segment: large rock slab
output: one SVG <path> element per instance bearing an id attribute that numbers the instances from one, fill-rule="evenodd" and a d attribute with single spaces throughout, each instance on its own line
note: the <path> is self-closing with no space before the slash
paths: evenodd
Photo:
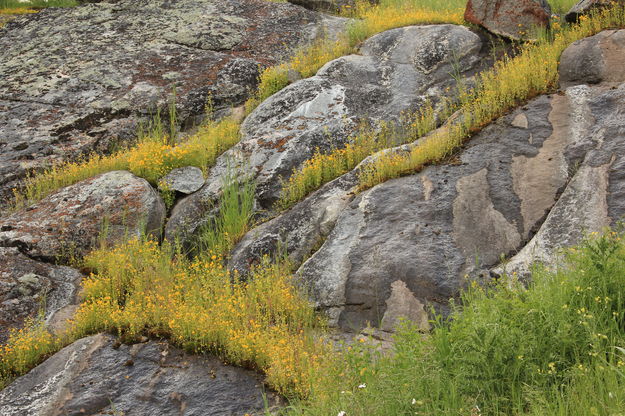
<path id="1" fill-rule="evenodd" d="M 464 17 L 468 22 L 482 26 L 491 32 L 495 34 L 516 40 L 529 39 L 536 39 L 535 27 L 548 27 L 550 22 L 551 12 L 550 6 L 546 0 L 500 0 L 496 1 L 488 0 L 469 0 L 466 8 Z"/>
<path id="2" fill-rule="evenodd" d="M 403 113 L 416 111 L 428 102 L 439 108 L 444 97 L 452 94 L 456 81 L 450 74 L 455 73 L 470 85 L 470 79 L 486 62 L 483 55 L 488 46 L 479 36 L 464 27 L 451 25 L 432 25 L 389 30 L 367 40 L 360 49 L 360 54 L 343 57 L 328 63 L 313 77 L 296 82 L 268 99 L 249 115 L 242 126 L 243 137 L 240 143 L 220 157 L 201 190 L 180 202 L 173 210 L 165 232 L 168 238 L 192 235 L 205 220 L 207 210 L 217 199 L 226 176 L 234 169 L 256 181 L 258 209 L 271 210 L 273 204 L 279 197 L 282 179 L 288 179 L 294 170 L 312 156 L 317 149 L 324 152 L 344 145 L 360 123 L 376 124 L 382 121 L 396 121 Z"/>
<path id="3" fill-rule="evenodd" d="M 148 415 L 223 416 L 253 414 L 263 414 L 264 405 L 261 378 L 251 371 L 226 366 L 213 358 L 188 355 L 164 342 L 153 341 L 132 345 L 116 345 L 115 338 L 108 335 L 98 335 L 82 339 L 65 348 L 25 375 L 19 378 L 0 392 L 0 413 L 4 416 L 93 415 L 113 414 L 134 415 Z M 270 405 L 276 404 L 276 396 L 268 392 L 267 399 Z"/>
<path id="4" fill-rule="evenodd" d="M 113 171 L 95 177 L 61 189 L 36 204 L 17 212 L 0 220 L 0 247 L 17 247 L 24 254 L 34 259 L 52 262 L 85 254 L 98 243 L 99 239 L 112 244 L 131 237 L 138 237 L 144 232 L 160 236 L 165 216 L 165 206 L 159 194 L 152 188 L 148 182 L 125 171 Z"/>
<path id="5" fill-rule="evenodd" d="M 625 139 L 625 122 L 621 116 L 625 110 L 625 87 L 624 80 L 613 74 L 613 78 L 597 86 L 575 85 L 559 94 L 537 98 L 512 114 L 495 122 L 473 138 L 454 163 L 429 167 L 418 174 L 386 182 L 359 195 L 348 203 L 341 203 L 336 225 L 319 250 L 299 268 L 298 276 L 320 308 L 327 311 L 333 324 L 357 331 L 368 323 L 388 329 L 389 315 L 397 315 L 399 310 L 419 321 L 419 305 L 431 305 L 444 312 L 447 301 L 456 295 L 469 278 L 489 278 L 505 271 L 527 276 L 531 262 L 541 261 L 549 265 L 557 264 L 560 247 L 578 243 L 584 234 L 617 224 L 625 214 L 625 194 L 622 170 Z M 582 48 L 574 57 L 583 61 L 592 48 Z M 512 257 L 504 266 L 499 266 L 502 257 Z M 607 32 L 598 38 L 621 36 Z M 612 54 L 619 55 L 619 49 L 615 46 Z M 401 296 L 396 293 L 401 284 Z"/>
<path id="6" fill-rule="evenodd" d="M 584 85 L 569 88 L 568 93 L 576 95 L 578 100 L 586 107 L 575 134 L 583 137 L 579 148 L 570 150 L 577 157 L 577 163 L 571 167 L 575 172 L 566 188 L 537 233 L 517 254 L 500 266 L 492 270 L 497 274 L 515 274 L 521 278 L 530 277 L 532 266 L 539 263 L 553 268 L 562 262 L 561 249 L 581 242 L 584 237 L 593 232 L 602 233 L 606 227 L 618 226 L 625 217 L 625 176 L 622 171 L 625 166 L 625 124 L 622 115 L 625 110 L 625 84 L 621 84 L 616 90 L 609 87 L 600 87 L 590 88 Z M 580 160 L 580 151 L 591 148 Z"/>
<path id="7" fill-rule="evenodd" d="M 622 0 L 581 0 L 573 6 L 565 16 L 566 21 L 572 23 L 577 22 L 580 16 L 589 14 L 591 12 L 598 9 L 612 6 L 616 4 L 624 4 L 625 2 Z"/>
<path id="8" fill-rule="evenodd" d="M 559 69 L 560 75 L 560 86 L 565 87 L 582 84 L 617 83 L 625 82 L 625 30 L 607 30 L 593 36 L 575 42 L 565 50 L 561 56 Z"/>
<path id="9" fill-rule="evenodd" d="M 532 264 L 541 263 L 549 267 L 557 266 L 561 261 L 560 249 L 580 242 L 585 235 L 592 232 L 602 232 L 605 227 L 614 226 L 623 220 L 625 213 L 625 178 L 622 173 L 622 168 L 625 163 L 623 148 L 625 125 L 622 115 L 625 110 L 625 74 L 622 60 L 625 53 L 625 30 L 609 30 L 574 43 L 562 55 L 560 69 L 561 85 L 574 85 L 567 89 L 567 94 L 577 103 L 569 117 L 574 120 L 575 129 L 571 131 L 580 145 L 571 149 L 571 156 L 575 161 L 573 167 L 574 175 L 537 234 L 510 260 L 493 270 L 496 274 L 506 273 L 526 277 L 530 275 Z"/>
<path id="10" fill-rule="evenodd" d="M 17 18 L 0 30 L 0 132 L 0 206 L 8 201 L 13 187 L 17 187 L 26 172 L 96 150 L 103 151 L 134 139 L 137 120 L 166 105 L 175 87 L 180 121 L 185 125 L 192 125 L 203 114 L 209 93 L 218 113 L 243 102 L 256 87 L 260 68 L 282 61 L 297 47 L 325 33 L 333 33 L 345 25 L 345 20 L 319 14 L 293 5 L 262 0 L 184 0 L 172 2 L 167 0 L 118 0 L 65 9 L 46 9 L 36 14 Z"/>
<path id="11" fill-rule="evenodd" d="M 0 247 L 0 344 L 5 342 L 11 329 L 18 329 L 22 327 L 26 319 L 37 317 L 43 307 L 44 320 L 53 330 L 57 322 L 57 318 L 67 312 L 77 303 L 76 294 L 82 276 L 80 272 L 70 267 L 52 265 L 32 260 L 23 254 L 16 248 Z"/>

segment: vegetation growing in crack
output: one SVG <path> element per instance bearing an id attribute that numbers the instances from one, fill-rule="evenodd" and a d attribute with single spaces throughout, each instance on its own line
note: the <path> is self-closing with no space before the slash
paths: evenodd
<path id="1" fill-rule="evenodd" d="M 84 159 L 55 166 L 41 173 L 26 178 L 23 190 L 15 192 L 15 198 L 12 209 L 16 210 L 40 200 L 59 188 L 70 185 L 102 173 L 117 170 L 127 170 L 156 186 L 159 180 L 173 169 L 188 166 L 199 167 L 205 171 L 213 165 L 219 155 L 239 141 L 239 123 L 230 117 L 218 121 L 212 120 L 210 116 L 211 111 L 208 105 L 207 121 L 199 127 L 196 133 L 178 143 L 171 136 L 175 134 L 169 122 L 165 123 L 158 112 L 152 121 L 140 129 L 136 146 L 107 156 L 94 154 Z"/>
<path id="2" fill-rule="evenodd" d="M 0 348 L 0 377 L 4 382 L 29 370 L 47 355 L 84 336 L 104 331 L 112 331 L 129 341 L 145 334 L 156 337 L 164 337 L 191 352 L 215 354 L 229 363 L 256 369 L 265 373 L 270 386 L 284 394 L 305 397 L 311 391 L 314 375 L 322 360 L 329 352 L 329 347 L 313 335 L 323 326 L 323 320 L 317 316 L 306 297 L 295 289 L 288 264 L 284 261 L 270 262 L 268 258 L 244 280 L 236 273 L 229 272 L 223 265 L 224 257 L 233 244 L 248 230 L 254 189 L 250 184 L 229 176 L 220 203 L 220 213 L 212 224 L 204 230 L 205 237 L 196 257 L 191 259 L 166 241 L 161 245 L 150 239 L 134 239 L 114 247 L 103 246 L 85 257 L 82 267 L 93 271 L 83 284 L 83 302 L 65 331 L 57 336 L 50 335 L 40 322 L 13 333 L 7 344 Z"/>
<path id="3" fill-rule="evenodd" d="M 414 142 L 418 139 L 424 138 L 410 150 L 393 151 L 380 155 L 360 169 L 360 189 L 364 190 L 390 179 L 416 172 L 428 164 L 443 160 L 456 150 L 470 137 L 482 128 L 522 103 L 538 95 L 552 91 L 558 85 L 558 65 L 560 55 L 571 43 L 609 28 L 625 26 L 625 7 L 615 6 L 583 18 L 579 24 L 563 27 L 556 21 L 552 32 L 546 33 L 539 41 L 526 44 L 518 55 L 496 62 L 494 68 L 479 74 L 477 84 L 471 91 L 463 90 L 456 105 L 449 105 L 450 111 L 457 110 L 453 118 L 442 128 L 435 130 L 436 124 L 433 120 L 431 107 L 421 110 L 395 129 L 409 134 L 396 134 L 393 141 L 396 145 Z M 346 149 L 338 149 L 327 154 L 318 153 L 293 174 L 285 184 L 278 207 L 286 209 L 323 184 L 349 171 L 368 156 L 387 147 L 388 128 L 383 126 L 356 134 Z"/>

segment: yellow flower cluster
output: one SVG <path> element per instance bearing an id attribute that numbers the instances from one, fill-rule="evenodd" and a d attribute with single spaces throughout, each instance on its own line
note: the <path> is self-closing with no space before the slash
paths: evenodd
<path id="1" fill-rule="evenodd" d="M 22 329 L 11 331 L 8 341 L 3 345 L 0 346 L 0 389 L 13 377 L 22 374 L 28 371 L 42 359 L 40 358 L 56 350 L 58 346 L 58 341 L 52 337 L 41 323 L 37 323 L 33 321 L 29 321 Z"/>
<path id="2" fill-rule="evenodd" d="M 70 185 L 102 173 L 118 170 L 128 170 L 156 185 L 158 179 L 177 167 L 194 166 L 205 169 L 214 163 L 219 155 L 239 141 L 239 124 L 233 119 L 227 118 L 217 122 L 210 122 L 200 127 L 196 133 L 178 145 L 166 144 L 166 137 L 143 137 L 135 147 L 106 156 L 96 154 L 74 161 L 54 166 L 44 172 L 27 178 L 23 191 L 14 190 L 15 198 L 12 209 L 17 209 L 40 200 L 59 188 Z"/>
<path id="3" fill-rule="evenodd" d="M 243 281 L 223 267 L 221 259 L 216 255 L 192 261 L 177 256 L 167 244 L 162 247 L 151 241 L 133 240 L 116 248 L 96 250 L 85 259 L 86 265 L 96 271 L 83 283 L 85 300 L 72 321 L 70 338 L 74 339 L 92 333 L 107 330 L 132 338 L 144 333 L 169 337 L 173 342 L 190 351 L 215 353 L 229 363 L 258 369 L 266 374 L 268 383 L 281 393 L 307 396 L 313 382 L 312 378 L 329 348 L 313 336 L 323 324 L 315 314 L 307 299 L 295 290 L 288 270 L 284 265 L 265 263 L 254 270 L 248 281 Z"/>

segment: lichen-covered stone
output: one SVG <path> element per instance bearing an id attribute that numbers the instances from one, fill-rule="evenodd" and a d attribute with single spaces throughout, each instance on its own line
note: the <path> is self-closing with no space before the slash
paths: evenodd
<path id="1" fill-rule="evenodd" d="M 113 171 L 95 177 L 61 189 L 33 205 L 0 219 L 0 247 L 16 247 L 27 256 L 41 260 L 54 262 L 69 257 L 79 257 L 95 247 L 100 238 L 110 244 L 114 244 L 128 238 L 137 237 L 144 233 L 160 236 L 161 230 L 165 216 L 165 206 L 160 196 L 148 182 L 125 171 Z"/>
<path id="2" fill-rule="evenodd" d="M 77 288 L 82 276 L 80 272 L 70 267 L 53 265 L 33 260 L 23 254 L 16 248 L 0 247 L 0 343 L 4 343 L 11 329 L 20 329 L 27 318 L 36 318 L 41 311 L 47 324 L 54 325 L 56 313 L 76 303 Z"/>
<path id="3" fill-rule="evenodd" d="M 13 188 L 19 185 L 26 172 L 97 150 L 104 151 L 134 139 L 138 121 L 166 106 L 175 89 L 179 121 L 185 126 L 193 126 L 203 114 L 209 94 L 218 114 L 243 102 L 256 87 L 260 68 L 278 63 L 288 57 L 293 49 L 327 32 L 333 35 L 347 20 L 326 16 L 293 5 L 262 0 L 120 0 L 62 9 L 46 9 L 36 14 L 19 17 L 0 29 L 0 149 L 0 207 L 8 202 Z"/>

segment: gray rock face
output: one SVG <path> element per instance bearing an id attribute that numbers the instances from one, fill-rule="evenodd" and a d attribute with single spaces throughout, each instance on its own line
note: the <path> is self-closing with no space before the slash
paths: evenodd
<path id="1" fill-rule="evenodd" d="M 148 182 L 125 171 L 114 171 L 97 176 L 62 189 L 44 199 L 38 203 L 0 220 L 0 247 L 17 247 L 24 254 L 31 258 L 53 262 L 72 255 L 81 256 L 94 247 L 103 231 L 107 242 L 114 243 L 133 236 L 139 236 L 144 230 L 148 233 L 160 234 L 165 215 L 165 206 L 159 194 L 152 188 Z"/>
<path id="2" fill-rule="evenodd" d="M 606 216 L 607 206 L 618 207 L 619 202 L 605 202 L 605 188 L 615 184 L 606 178 L 606 163 L 621 153 L 617 146 L 624 140 L 622 123 L 616 115 L 624 109 L 615 96 L 597 113 L 585 110 L 592 104 L 585 101 L 583 91 L 576 87 L 568 90 L 565 96 L 542 97 L 531 102 L 526 107 L 488 127 L 471 141 L 457 164 L 429 167 L 419 174 L 387 182 L 359 195 L 340 214 L 336 226 L 320 249 L 298 271 L 302 284 L 308 287 L 319 307 L 328 311 L 333 323 L 348 329 L 360 329 L 368 322 L 379 326 L 388 308 L 387 301 L 392 295 L 391 287 L 395 281 L 403 281 L 419 302 L 432 305 L 444 311 L 447 300 L 455 295 L 464 284 L 464 275 L 479 276 L 498 264 L 501 256 L 515 254 L 538 231 L 535 237 L 556 244 L 576 243 L 576 238 L 561 239 L 562 235 L 576 230 L 572 237 L 580 237 L 584 225 L 591 229 L 613 223 Z M 567 198 L 571 199 L 568 210 L 559 214 L 557 222 L 543 220 Z M 624 90 L 597 91 L 595 100 L 602 102 Z M 573 170 L 580 162 L 582 166 L 574 177 Z M 587 192 L 596 192 L 592 199 Z"/>
<path id="3" fill-rule="evenodd" d="M 7 416 L 90 415 L 114 414 L 135 415 L 154 415 L 225 416 L 261 413 L 264 408 L 260 378 L 251 371 L 225 366 L 213 358 L 188 355 L 164 342 L 151 341 L 143 344 L 114 346 L 115 338 L 107 335 L 96 335 L 78 341 L 62 350 L 0 392 L 0 414 Z M 269 405 L 274 404 L 277 398 L 268 392 Z"/>
<path id="4" fill-rule="evenodd" d="M 257 198 L 260 209 L 269 209 L 279 197 L 282 179 L 288 179 L 294 169 L 312 156 L 317 149 L 324 151 L 343 146 L 359 124 L 397 120 L 403 112 L 415 111 L 427 102 L 437 105 L 455 83 L 450 74 L 457 68 L 462 77 L 471 77 L 484 61 L 480 53 L 485 46 L 480 37 L 464 27 L 449 25 L 435 25 L 395 29 L 377 35 L 366 41 L 360 50 L 361 54 L 343 57 L 328 63 L 314 77 L 296 82 L 263 102 L 245 121 L 242 127 L 243 138 L 240 143 L 220 157 L 205 186 L 197 193 L 181 201 L 174 209 L 166 229 L 167 238 L 192 235 L 206 215 L 206 207 L 216 200 L 228 170 L 238 169 L 241 175 L 248 175 L 257 183 Z"/>
<path id="5" fill-rule="evenodd" d="M 203 186 L 205 180 L 201 169 L 195 167 L 189 166 L 172 170 L 168 175 L 161 179 L 160 183 L 166 187 L 166 189 L 182 193 L 187 195 L 197 191 Z M 160 184 L 159 187 L 163 187 Z"/>
<path id="6" fill-rule="evenodd" d="M 96 150 L 101 151 L 134 138 L 138 120 L 166 104 L 175 85 L 179 118 L 185 125 L 193 124 L 203 113 L 209 93 L 218 112 L 242 103 L 256 87 L 260 67 L 274 64 L 286 58 L 293 48 L 321 35 L 325 26 L 331 33 L 345 20 L 324 16 L 297 6 L 261 0 L 184 0 L 172 2 L 165 0 L 119 0 L 66 9 L 46 9 L 37 14 L 17 18 L 0 30 L 0 71 L 3 75 L 0 92 L 0 201 L 8 201 L 13 187 L 18 186 L 26 172 Z"/>
<path id="7" fill-rule="evenodd" d="M 625 178 L 621 171 L 625 163 L 625 123 L 622 118 L 622 114 L 625 109 L 625 84 L 621 84 L 616 90 L 604 86 L 591 88 L 585 85 L 568 88 L 567 94 L 575 98 L 579 107 L 571 116 L 577 119 L 575 135 L 581 138 L 578 147 L 568 151 L 577 160 L 571 167 L 575 172 L 562 195 L 552 209 L 536 235 L 513 257 L 503 265 L 494 269 L 495 273 L 515 273 L 522 277 L 529 275 L 531 263 L 539 262 L 551 267 L 557 265 L 561 259 L 559 252 L 561 248 L 579 243 L 586 234 L 593 232 L 602 232 L 605 227 L 614 226 L 623 221 L 625 214 Z M 583 150 L 588 151 L 581 157 Z"/>
<path id="8" fill-rule="evenodd" d="M 54 326 L 56 313 L 75 304 L 77 288 L 82 276 L 80 272 L 70 267 L 52 265 L 32 260 L 21 253 L 15 248 L 0 247 L 0 343 L 4 343 L 11 328 L 18 328 L 22 327 L 26 318 L 35 318 L 43 306 L 47 324 Z"/>
<path id="9" fill-rule="evenodd" d="M 516 40 L 535 38 L 534 27 L 548 27 L 551 14 L 550 6 L 546 0 L 501 0 L 497 1 L 485 0 L 469 0 L 466 8 L 464 18 L 469 22 L 482 26 L 491 32 L 495 34 Z"/>
<path id="10" fill-rule="evenodd" d="M 572 7 L 565 17 L 566 21 L 573 23 L 573 22 L 577 22 L 580 16 L 590 13 L 594 9 L 596 9 L 610 6 L 611 5 L 617 3 L 624 4 L 623 0 L 581 0 Z"/>
<path id="11" fill-rule="evenodd" d="M 417 309 L 418 303 L 403 300 L 394 292 L 400 281 L 420 304 L 433 305 L 444 312 L 447 300 L 457 294 L 465 281 L 464 276 L 478 277 L 503 272 L 504 267 L 498 266 L 501 256 L 513 256 L 505 266 L 506 271 L 527 274 L 529 264 L 536 260 L 551 264 L 558 262 L 557 251 L 560 247 L 578 243 L 585 232 L 598 231 L 621 220 L 625 213 L 620 165 L 624 164 L 625 122 L 619 115 L 625 110 L 625 83 L 615 87 L 616 77 L 594 88 L 585 85 L 569 87 L 564 94 L 535 99 L 524 107 L 492 124 L 472 139 L 455 164 L 429 167 L 419 174 L 386 182 L 359 195 L 341 210 L 335 227 L 319 250 L 299 268 L 298 275 L 321 309 L 327 310 L 333 323 L 348 329 L 360 330 L 367 322 L 385 327 L 385 315 L 402 307 L 406 314 Z M 583 61 L 589 48 L 578 48 L 577 59 Z M 608 32 L 597 36 L 601 39 L 622 36 Z M 614 45 L 612 53 L 618 55 L 623 49 Z M 606 62 L 610 55 L 600 55 Z"/>
<path id="12" fill-rule="evenodd" d="M 560 60 L 560 83 L 562 87 L 581 84 L 616 83 L 625 82 L 625 37 L 625 30 L 608 30 L 591 37 L 577 41 L 564 51 Z"/>
<path id="13" fill-rule="evenodd" d="M 335 226 L 339 214 L 356 195 L 358 179 L 355 173 L 342 176 L 327 184 L 283 214 L 257 227 L 245 235 L 230 254 L 229 268 L 245 274 L 251 266 L 259 264 L 264 255 L 273 256 L 283 250 L 293 264 L 299 265 L 319 247 Z"/>

